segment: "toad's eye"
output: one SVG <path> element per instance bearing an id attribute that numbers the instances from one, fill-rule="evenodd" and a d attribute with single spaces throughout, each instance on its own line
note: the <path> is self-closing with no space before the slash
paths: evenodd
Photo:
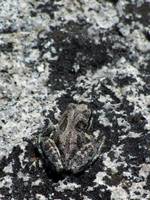
<path id="1" fill-rule="evenodd" d="M 76 130 L 81 132 L 82 131 L 86 131 L 87 127 L 87 124 L 85 122 L 81 121 L 79 121 L 76 125 L 76 127 L 75 125 Z"/>

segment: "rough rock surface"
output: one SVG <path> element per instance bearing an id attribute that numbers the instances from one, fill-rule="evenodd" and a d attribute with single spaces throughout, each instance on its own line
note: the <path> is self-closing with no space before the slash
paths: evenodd
<path id="1" fill-rule="evenodd" d="M 0 0 L 0 7 L 0 200 L 65 200 L 81 199 L 86 200 L 95 200 L 99 199 L 106 200 L 150 200 L 150 194 L 150 11 L 150 0 L 64 0 Z M 104 134 L 106 138 L 101 157 L 86 171 L 76 176 L 70 175 L 63 177 L 50 177 L 36 153 L 31 142 L 33 136 L 47 128 L 50 123 L 57 124 L 60 115 L 69 102 L 85 102 L 90 104 L 94 111 L 94 118 L 93 129 L 96 134 Z"/>

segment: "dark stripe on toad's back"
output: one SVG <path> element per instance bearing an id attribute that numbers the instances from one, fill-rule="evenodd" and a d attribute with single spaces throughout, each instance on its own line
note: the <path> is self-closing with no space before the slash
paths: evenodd
<path id="1" fill-rule="evenodd" d="M 66 136 L 65 147 L 64 151 L 65 157 L 66 161 L 67 160 L 71 158 L 72 158 L 72 157 L 76 151 L 77 140 L 77 136 L 76 133 L 75 135 L 73 131 L 69 131 L 69 133 L 67 137 Z"/>

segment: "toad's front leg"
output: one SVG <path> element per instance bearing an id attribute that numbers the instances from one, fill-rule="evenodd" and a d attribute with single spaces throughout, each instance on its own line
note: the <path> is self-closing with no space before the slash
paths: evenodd
<path id="1" fill-rule="evenodd" d="M 80 149 L 69 163 L 68 170 L 70 170 L 75 174 L 81 171 L 93 162 L 99 157 L 101 153 L 101 149 L 104 143 L 105 139 L 105 137 L 102 138 L 98 141 L 93 141 L 88 143 Z"/>
<path id="2" fill-rule="evenodd" d="M 40 152 L 44 158 L 45 159 L 51 164 L 51 168 L 57 172 L 59 173 L 60 172 L 63 170 L 63 165 L 61 160 L 61 156 L 59 151 L 54 141 L 50 138 L 45 138 L 41 141 L 40 142 Z"/>

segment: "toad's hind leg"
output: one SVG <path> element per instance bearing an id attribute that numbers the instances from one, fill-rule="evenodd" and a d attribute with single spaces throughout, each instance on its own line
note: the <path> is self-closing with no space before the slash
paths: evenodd
<path id="1" fill-rule="evenodd" d="M 61 156 L 59 151 L 54 141 L 51 139 L 50 138 L 48 139 L 44 138 L 46 139 L 41 142 L 40 143 L 43 156 L 46 158 L 51 165 L 51 168 L 57 172 L 61 172 L 63 169 L 63 165 L 61 160 Z"/>
<path id="2" fill-rule="evenodd" d="M 92 142 L 88 143 L 82 148 L 80 149 L 69 163 L 68 169 L 72 171 L 75 174 L 85 169 L 83 168 L 86 168 L 86 166 L 92 164 L 92 162 L 94 162 L 100 155 L 102 146 L 103 146 L 105 139 L 105 137 L 103 137 L 99 142 L 97 141 Z"/>

